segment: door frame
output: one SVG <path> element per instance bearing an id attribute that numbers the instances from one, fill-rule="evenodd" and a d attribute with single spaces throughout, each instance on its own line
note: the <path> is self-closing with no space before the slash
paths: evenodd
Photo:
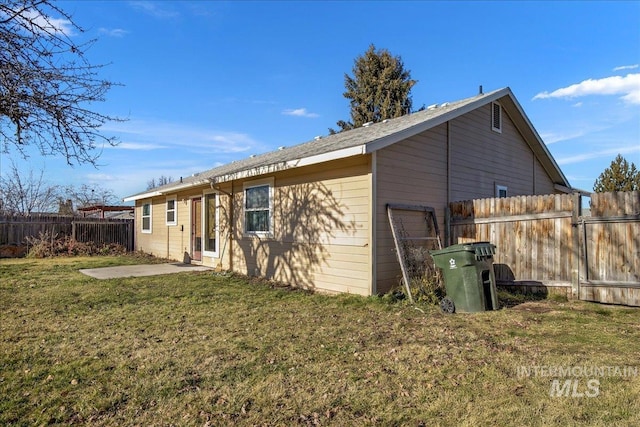
<path id="1" fill-rule="evenodd" d="M 203 241 L 202 250 L 202 255 L 214 258 L 218 258 L 220 254 L 220 196 L 219 191 L 211 190 L 209 191 L 205 191 L 201 197 L 202 215 L 201 223 L 202 225 L 202 237 Z M 204 239 L 208 237 L 206 228 L 207 226 L 206 217 L 207 213 L 205 209 L 205 201 L 207 196 L 215 195 L 215 221 L 216 225 L 215 246 L 215 251 L 210 251 L 206 250 L 206 246 L 204 243 Z"/>
<path id="2" fill-rule="evenodd" d="M 202 262 L 202 234 L 203 230 L 202 223 L 202 196 L 195 196 L 190 198 L 190 256 L 193 261 Z M 196 211 L 195 207 L 198 202 L 200 205 L 200 216 L 199 220 L 200 224 L 199 230 L 197 230 Z M 196 238 L 199 231 L 201 241 L 200 242 L 200 250 L 196 252 Z"/>

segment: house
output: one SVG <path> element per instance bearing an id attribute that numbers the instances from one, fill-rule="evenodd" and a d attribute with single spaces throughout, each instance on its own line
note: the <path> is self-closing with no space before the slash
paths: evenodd
<path id="1" fill-rule="evenodd" d="M 134 208 L 130 206 L 119 206 L 97 204 L 93 205 L 90 205 L 77 208 L 77 210 L 83 218 L 98 218 L 103 219 L 107 218 L 118 219 L 126 219 L 133 218 Z"/>
<path id="2" fill-rule="evenodd" d="M 233 162 L 154 189 L 127 197 L 124 201 L 135 201 L 136 249 L 181 261 L 186 254 L 194 262 L 244 274 L 262 276 L 297 286 L 325 291 L 372 295 L 386 292 L 399 283 L 400 272 L 386 210 L 387 203 L 433 206 L 442 230 L 445 210 L 449 202 L 474 198 L 571 192 L 569 184 L 510 89 L 506 88 L 458 101 L 431 106 L 422 111 L 313 140 L 302 144 Z"/>

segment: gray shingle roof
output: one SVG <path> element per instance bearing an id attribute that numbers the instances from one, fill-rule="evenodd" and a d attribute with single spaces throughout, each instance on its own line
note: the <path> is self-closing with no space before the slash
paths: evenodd
<path id="1" fill-rule="evenodd" d="M 155 195 L 165 194 L 172 190 L 213 182 L 223 182 L 241 177 L 255 176 L 265 173 L 296 167 L 302 164 L 301 160 L 348 150 L 345 155 L 362 154 L 373 151 L 428 129 L 504 96 L 509 96 L 515 100 L 509 88 L 504 88 L 488 93 L 478 95 L 458 101 L 441 104 L 407 115 L 313 140 L 229 163 L 182 179 L 182 182 L 175 182 L 130 196 L 124 200 L 134 200 Z M 335 158 L 341 158 L 338 154 Z"/>

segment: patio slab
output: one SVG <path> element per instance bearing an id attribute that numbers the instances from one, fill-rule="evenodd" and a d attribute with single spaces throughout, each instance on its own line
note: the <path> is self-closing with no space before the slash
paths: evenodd
<path id="1" fill-rule="evenodd" d="M 167 263 L 165 264 L 155 264 L 133 265 L 108 267 L 88 269 L 80 269 L 79 271 L 84 274 L 99 279 L 105 279 L 149 276 L 188 272 L 208 271 L 214 269 L 209 267 L 199 265 L 179 263 Z"/>

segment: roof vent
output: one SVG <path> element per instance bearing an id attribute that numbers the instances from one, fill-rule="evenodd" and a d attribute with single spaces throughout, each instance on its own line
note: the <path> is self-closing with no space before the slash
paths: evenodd
<path id="1" fill-rule="evenodd" d="M 322 136 L 316 136 L 315 135 L 314 140 L 318 140 L 322 139 Z"/>
<path id="2" fill-rule="evenodd" d="M 433 110 L 437 108 L 438 107 L 437 104 L 434 104 L 430 105 L 426 108 L 429 110 Z"/>
<path id="3" fill-rule="evenodd" d="M 368 127 L 374 123 L 373 121 L 369 121 L 371 122 L 367 122 L 362 125 L 364 127 Z"/>

